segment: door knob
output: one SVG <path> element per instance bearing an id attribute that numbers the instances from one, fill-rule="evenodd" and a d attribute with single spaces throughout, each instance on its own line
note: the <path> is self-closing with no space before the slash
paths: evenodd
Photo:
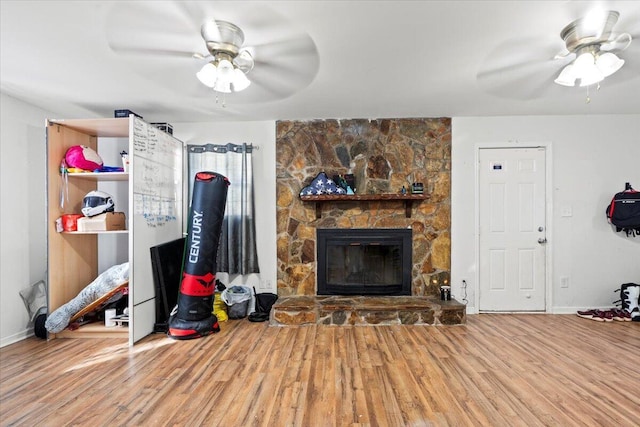
<path id="1" fill-rule="evenodd" d="M 538 240 L 537 240 L 539 244 L 543 244 L 547 243 L 547 241 L 546 237 L 544 238 L 538 238 Z"/>

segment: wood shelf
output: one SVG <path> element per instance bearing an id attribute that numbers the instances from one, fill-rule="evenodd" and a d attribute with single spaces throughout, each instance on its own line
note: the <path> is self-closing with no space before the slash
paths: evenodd
<path id="1" fill-rule="evenodd" d="M 73 235 L 85 235 L 106 234 L 126 234 L 130 231 L 128 230 L 106 230 L 102 231 L 65 231 L 61 232 L 62 234 Z"/>
<path id="2" fill-rule="evenodd" d="M 74 330 L 66 329 L 56 334 L 51 334 L 51 338 L 121 338 L 128 338 L 129 332 L 129 328 L 126 326 L 120 326 L 106 327 L 103 322 L 96 322 L 83 325 Z"/>
<path id="3" fill-rule="evenodd" d="M 410 219 L 411 215 L 411 211 L 414 201 L 419 202 L 428 198 L 429 196 L 425 194 L 397 194 L 390 193 L 386 194 L 363 194 L 345 195 L 301 195 L 300 198 L 303 202 L 311 202 L 315 203 L 316 213 L 316 218 L 320 219 L 322 215 L 322 204 L 329 202 L 350 202 L 373 201 L 378 201 L 382 202 L 391 201 L 400 201 L 404 202 L 405 210 L 405 216 Z"/>
<path id="4" fill-rule="evenodd" d="M 75 172 L 73 173 L 69 173 L 66 175 L 70 178 L 79 179 L 83 179 L 95 181 L 127 181 L 129 178 L 129 172 Z"/>
<path id="5" fill-rule="evenodd" d="M 102 118 L 98 119 L 72 119 L 68 120 L 60 119 L 55 119 L 49 120 L 50 125 L 58 124 L 77 131 L 83 134 L 100 137 L 119 137 L 128 138 L 129 134 L 130 122 L 129 118 Z"/>

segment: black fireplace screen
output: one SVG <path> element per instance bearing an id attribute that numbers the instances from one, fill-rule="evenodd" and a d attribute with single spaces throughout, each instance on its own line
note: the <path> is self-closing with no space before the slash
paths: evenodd
<path id="1" fill-rule="evenodd" d="M 317 229 L 317 236 L 317 295 L 411 295 L 411 285 L 412 231 L 408 229 Z"/>

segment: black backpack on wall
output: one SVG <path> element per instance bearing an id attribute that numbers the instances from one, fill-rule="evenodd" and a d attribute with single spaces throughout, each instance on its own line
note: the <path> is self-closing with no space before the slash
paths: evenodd
<path id="1" fill-rule="evenodd" d="M 624 231 L 627 236 L 640 236 L 640 192 L 633 190 L 627 182 L 625 191 L 616 193 L 609 204 L 606 209 L 607 220 L 615 227 L 617 232 Z"/>

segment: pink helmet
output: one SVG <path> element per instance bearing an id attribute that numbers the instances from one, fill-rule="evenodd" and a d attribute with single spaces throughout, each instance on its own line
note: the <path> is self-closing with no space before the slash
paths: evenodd
<path id="1" fill-rule="evenodd" d="M 103 164 L 103 161 L 96 151 L 87 146 L 77 145 L 69 148 L 65 155 L 65 161 L 68 167 L 73 168 L 77 168 L 85 170 L 91 170 L 91 171 L 102 168 Z"/>

